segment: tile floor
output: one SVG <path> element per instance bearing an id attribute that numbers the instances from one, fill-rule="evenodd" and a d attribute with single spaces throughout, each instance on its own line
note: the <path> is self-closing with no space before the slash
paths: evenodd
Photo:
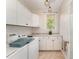
<path id="1" fill-rule="evenodd" d="M 60 52 L 40 52 L 40 54 L 39 59 L 64 59 L 64 57 L 62 53 Z"/>

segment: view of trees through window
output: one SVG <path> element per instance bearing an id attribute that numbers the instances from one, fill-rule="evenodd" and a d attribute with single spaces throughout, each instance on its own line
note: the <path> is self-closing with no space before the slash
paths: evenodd
<path id="1" fill-rule="evenodd" d="M 48 15 L 47 18 L 47 28 L 49 31 L 50 36 L 52 33 L 52 31 L 55 27 L 55 17 L 51 15 Z"/>
<path id="2" fill-rule="evenodd" d="M 51 30 L 55 28 L 55 17 L 51 15 L 52 16 L 48 15 L 50 16 L 47 16 L 47 29 Z"/>

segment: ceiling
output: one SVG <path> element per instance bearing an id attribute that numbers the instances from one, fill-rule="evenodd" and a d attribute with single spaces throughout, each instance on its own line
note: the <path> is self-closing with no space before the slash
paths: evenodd
<path id="1" fill-rule="evenodd" d="M 25 6 L 33 12 L 36 13 L 47 13 L 48 12 L 48 8 L 45 6 L 44 1 L 46 0 L 20 0 Z M 61 5 L 63 1 L 64 0 L 49 0 L 50 4 L 52 8 L 52 12 L 55 13 L 59 12 Z"/>

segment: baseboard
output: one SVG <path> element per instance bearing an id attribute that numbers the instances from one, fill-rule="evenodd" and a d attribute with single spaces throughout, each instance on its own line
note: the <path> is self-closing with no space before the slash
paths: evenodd
<path id="1" fill-rule="evenodd" d="M 61 52 L 61 50 L 39 50 L 39 52 Z"/>

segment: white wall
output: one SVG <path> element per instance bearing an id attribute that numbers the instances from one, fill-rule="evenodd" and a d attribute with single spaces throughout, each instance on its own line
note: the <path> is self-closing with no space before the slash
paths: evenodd
<path id="1" fill-rule="evenodd" d="M 6 38 L 8 43 L 9 34 L 13 34 L 24 35 L 28 35 L 32 34 L 31 30 L 33 30 L 29 27 L 27 27 L 15 26 L 7 25 L 6 28 Z"/>
<path id="2" fill-rule="evenodd" d="M 73 29 L 72 26 L 73 26 L 72 21 L 74 20 L 72 19 L 73 18 L 72 16 L 73 14 L 72 14 L 73 13 L 72 10 L 74 9 L 72 8 L 73 5 L 72 5 L 72 0 L 64 0 L 62 7 L 61 7 L 61 10 L 60 10 L 60 35 L 62 35 L 63 36 L 63 40 L 65 40 L 65 41 L 69 41 L 68 48 L 67 48 L 67 57 L 65 59 L 70 59 L 70 57 L 72 57 L 71 59 L 74 57 L 72 56 L 72 50 L 73 48 L 71 46 L 72 46 L 72 41 L 73 39 L 72 38 L 73 37 Z M 71 49 L 71 50 L 70 50 Z M 70 52 L 71 51 L 71 52 Z"/>
<path id="3" fill-rule="evenodd" d="M 47 28 L 47 23 L 46 25 L 47 21 L 47 14 L 45 13 L 40 13 L 39 16 L 40 20 L 39 18 L 40 26 L 40 28 L 33 28 L 33 33 L 48 33 L 49 30 Z M 57 14 L 55 14 L 55 29 L 52 30 L 53 33 L 59 33 L 59 15 Z"/>
<path id="4" fill-rule="evenodd" d="M 69 20 L 70 22 L 70 15 L 71 17 L 70 12 L 70 4 L 69 6 L 70 2 L 69 1 L 71 0 L 65 0 L 61 8 L 60 15 L 60 34 L 63 35 L 64 40 L 69 40 L 70 38 L 70 25 Z"/>

